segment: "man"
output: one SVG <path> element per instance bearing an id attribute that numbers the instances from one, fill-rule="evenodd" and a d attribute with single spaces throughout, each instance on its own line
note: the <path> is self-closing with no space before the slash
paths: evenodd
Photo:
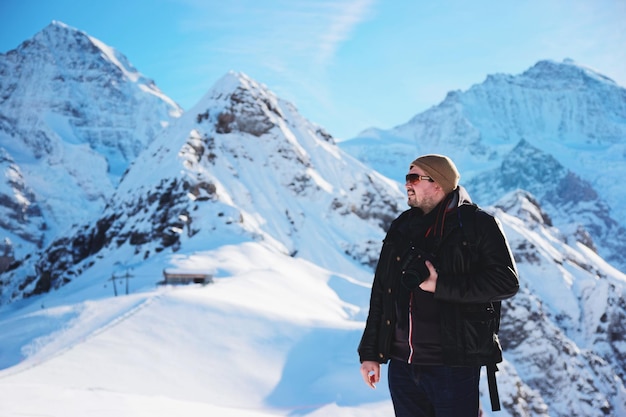
<path id="1" fill-rule="evenodd" d="M 487 366 L 493 410 L 499 410 L 495 380 L 496 363 L 502 362 L 502 353 L 497 334 L 499 328 L 501 300 L 511 297 L 520 289 L 516 267 L 508 244 L 498 221 L 472 203 L 466 191 L 458 183 L 460 176 L 454 163 L 446 156 L 432 154 L 421 156 L 411 163 L 405 184 L 410 208 L 393 221 L 384 240 L 371 291 L 370 308 L 364 332 L 358 349 L 363 379 L 372 389 L 380 381 L 380 365 L 389 361 L 388 382 L 396 416 L 475 417 L 479 415 L 479 378 L 481 365 Z"/>

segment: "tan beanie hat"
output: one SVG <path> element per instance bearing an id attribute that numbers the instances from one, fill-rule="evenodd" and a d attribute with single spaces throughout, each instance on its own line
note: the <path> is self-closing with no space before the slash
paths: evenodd
<path id="1" fill-rule="evenodd" d="M 414 166 L 420 168 L 437 183 L 441 186 L 442 190 L 447 194 L 456 189 L 460 176 L 460 175 L 455 165 L 451 159 L 445 156 L 436 154 L 430 154 L 428 155 L 421 156 L 411 163 L 410 168 Z"/>

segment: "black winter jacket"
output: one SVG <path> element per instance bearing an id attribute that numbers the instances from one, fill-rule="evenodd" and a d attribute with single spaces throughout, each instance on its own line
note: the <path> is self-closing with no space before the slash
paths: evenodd
<path id="1" fill-rule="evenodd" d="M 520 289 L 515 263 L 505 237 L 497 219 L 473 205 L 462 187 L 458 187 L 444 202 L 447 206 L 438 223 L 440 230 L 435 247 L 435 265 L 439 273 L 434 297 L 440 304 L 440 330 L 444 364 L 451 366 L 471 366 L 494 365 L 502 361 L 502 352 L 498 338 L 501 300 L 511 297 Z M 370 307 L 365 329 L 358 348 L 360 360 L 386 363 L 389 359 L 390 349 L 396 321 L 394 298 L 399 285 L 403 265 L 407 254 L 406 241 L 402 236 L 402 232 L 414 211 L 419 209 L 412 208 L 401 214 L 392 224 L 383 243 L 371 290 Z"/>

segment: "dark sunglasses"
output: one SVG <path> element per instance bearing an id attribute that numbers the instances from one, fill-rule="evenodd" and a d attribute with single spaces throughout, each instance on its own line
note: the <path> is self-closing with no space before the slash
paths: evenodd
<path id="1" fill-rule="evenodd" d="M 411 173 L 410 173 L 406 175 L 405 179 L 405 183 L 412 183 L 410 184 L 416 183 L 416 182 L 425 180 L 429 182 L 434 182 L 434 180 L 429 176 L 425 176 L 417 174 Z"/>

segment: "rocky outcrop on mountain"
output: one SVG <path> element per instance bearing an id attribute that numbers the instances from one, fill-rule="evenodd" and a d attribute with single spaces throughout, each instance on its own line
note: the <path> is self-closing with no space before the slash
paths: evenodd
<path id="1" fill-rule="evenodd" d="M 492 209 L 494 214 L 502 220 L 520 273 L 521 290 L 514 298 L 503 303 L 503 317 L 499 336 L 504 350 L 505 359 L 514 369 L 504 366 L 498 379 L 505 392 L 515 393 L 513 397 L 503 397 L 503 405 L 515 415 L 587 416 L 620 415 L 626 408 L 626 394 L 624 374 L 626 370 L 624 335 L 622 321 L 626 313 L 626 303 L 624 297 L 626 282 L 624 275 L 605 264 L 586 247 L 575 242 L 569 243 L 559 230 L 552 225 L 549 218 L 533 196 L 522 190 L 505 196 Z"/>
<path id="2" fill-rule="evenodd" d="M 11 232 L 15 235 L 41 249 L 44 242 L 44 234 L 47 227 L 33 191 L 25 184 L 23 176 L 19 167 L 11 157 L 4 149 L 0 148 L 0 166 L 4 167 L 3 180 L 0 185 L 0 228 Z M 5 256 L 13 257 L 13 248 L 10 236 L 5 236 L 6 251 Z M 0 267 L 0 273 L 5 270 Z"/>
<path id="3" fill-rule="evenodd" d="M 601 252 L 605 259 L 615 265 L 626 264 L 626 229 L 611 217 L 611 211 L 607 202 L 599 195 L 590 182 L 566 168 L 553 156 L 533 146 L 523 139 L 503 158 L 499 167 L 482 173 L 466 183 L 467 188 L 472 190 L 473 196 L 481 196 L 484 201 L 488 195 L 502 195 L 512 190 L 520 189 L 528 191 L 540 201 L 543 208 L 547 213 L 554 213 L 551 217 L 555 226 L 574 241 L 578 241 L 597 251 L 595 241 L 600 242 Z"/>
<path id="4" fill-rule="evenodd" d="M 5 178 L 3 187 L 17 192 L 4 193 L 0 203 L 6 216 L 1 228 L 18 256 L 23 256 L 50 241 L 56 234 L 88 219 L 103 208 L 127 167 L 164 127 L 181 114 L 181 110 L 173 101 L 162 94 L 152 81 L 137 72 L 123 55 L 94 38 L 59 22 L 54 22 L 13 50 L 0 55 L 0 147 L 2 154 L 0 169 L 15 174 Z"/>
<path id="5" fill-rule="evenodd" d="M 544 411 L 547 416 L 595 416 L 620 415 L 618 410 L 623 410 L 626 405 L 623 378 L 618 377 L 624 368 L 615 368 L 613 363 L 590 348 L 579 346 L 558 328 L 546 314 L 543 303 L 525 287 L 516 296 L 514 302 L 507 303 L 503 313 L 505 318 L 500 333 L 506 360 L 514 365 L 516 373 L 527 387 L 503 399 L 503 407 L 510 410 L 522 408 L 523 412 L 515 415 L 540 415 L 537 411 Z M 535 404 L 521 406 L 521 399 L 528 397 L 529 393 L 539 393 L 541 401 L 534 400 Z M 502 385 L 510 385 L 509 376 L 505 368 L 498 378 Z"/>

